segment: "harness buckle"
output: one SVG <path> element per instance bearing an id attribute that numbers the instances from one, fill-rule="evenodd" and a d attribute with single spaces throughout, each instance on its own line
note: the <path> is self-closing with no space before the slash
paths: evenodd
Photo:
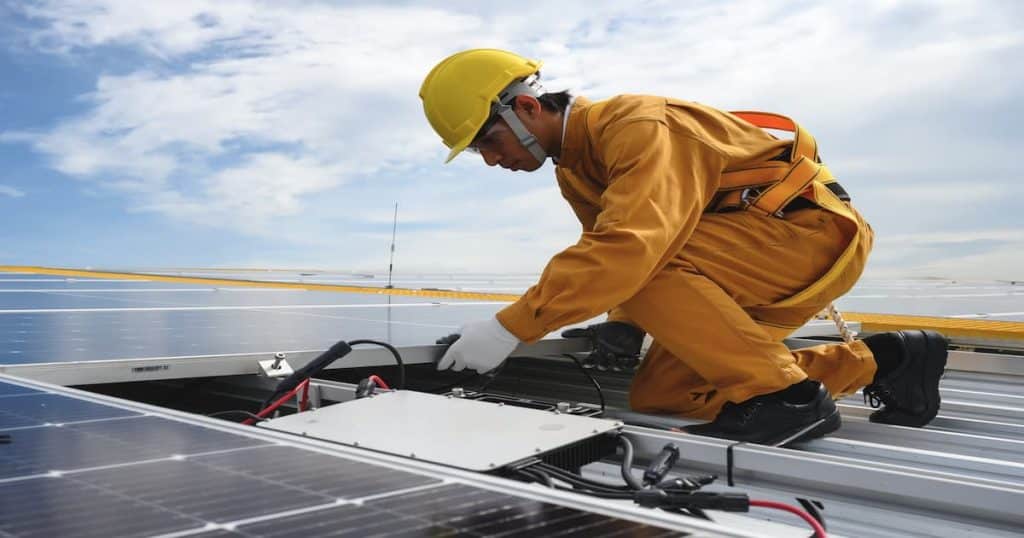
<path id="1" fill-rule="evenodd" d="M 763 192 L 759 187 L 750 187 L 742 190 L 740 196 L 740 210 L 748 210 Z M 779 218 L 784 218 L 784 213 L 782 209 L 771 213 L 764 212 L 765 214 Z"/>

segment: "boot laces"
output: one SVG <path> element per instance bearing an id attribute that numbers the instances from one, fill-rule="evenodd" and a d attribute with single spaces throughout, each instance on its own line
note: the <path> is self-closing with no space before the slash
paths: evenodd
<path id="1" fill-rule="evenodd" d="M 866 386 L 863 390 L 864 403 L 873 408 L 878 408 L 883 404 L 889 407 L 895 407 L 896 399 L 894 394 L 889 386 L 877 384 Z"/>
<path id="2" fill-rule="evenodd" d="M 750 402 L 745 405 L 736 405 L 734 408 L 738 415 L 739 421 L 742 424 L 747 424 L 755 417 L 763 404 L 763 402 L 759 401 Z"/>

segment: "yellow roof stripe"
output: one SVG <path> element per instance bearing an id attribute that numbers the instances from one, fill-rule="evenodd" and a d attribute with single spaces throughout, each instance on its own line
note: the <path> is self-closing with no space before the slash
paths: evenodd
<path id="1" fill-rule="evenodd" d="M 1024 322 L 936 317 L 852 312 L 843 312 L 843 316 L 846 320 L 860 322 L 862 332 L 877 332 L 906 329 L 920 329 L 937 331 L 947 336 L 986 339 L 1024 339 Z"/>
<path id="2" fill-rule="evenodd" d="M 0 266 L 0 272 L 29 273 L 60 276 L 88 278 L 111 278 L 214 285 L 221 286 L 255 286 L 270 288 L 356 293 L 464 300 L 514 301 L 519 298 L 518 294 L 487 293 L 437 289 L 418 289 L 322 284 L 299 282 L 280 282 L 238 279 L 196 277 L 161 274 L 135 273 L 26 266 Z"/>

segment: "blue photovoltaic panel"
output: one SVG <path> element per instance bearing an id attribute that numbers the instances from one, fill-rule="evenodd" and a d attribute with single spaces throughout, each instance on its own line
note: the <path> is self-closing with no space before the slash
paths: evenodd
<path id="1" fill-rule="evenodd" d="M 245 452 L 243 458 L 234 453 L 200 456 L 194 459 L 196 462 L 235 472 L 239 472 L 269 480 L 299 487 L 335 498 L 353 498 L 369 496 L 400 489 L 440 483 L 438 479 L 406 473 L 383 467 L 342 460 L 336 457 L 311 452 L 303 454 L 302 458 L 294 458 L 295 448 L 283 446 L 273 446 L 252 449 Z"/>
<path id="2" fill-rule="evenodd" d="M 265 441 L 162 418 L 163 417 L 138 416 L 117 420 L 108 420 L 68 425 L 58 428 L 50 427 L 28 428 L 11 431 L 17 442 L 0 447 L 0 478 L 108 465 L 131 461 L 165 458 L 179 454 L 189 454 L 262 445 Z M 100 404 L 79 401 L 90 409 Z M 122 411 L 117 408 L 107 407 L 114 411 Z"/>
<path id="3" fill-rule="evenodd" d="M 0 383 L 0 397 L 21 395 L 26 394 L 37 393 L 40 392 L 26 387 L 10 384 Z M 2 409 L 3 405 L 0 405 L 0 409 Z"/>
<path id="4" fill-rule="evenodd" d="M 682 533 L 529 499 L 521 498 L 461 484 L 454 484 L 366 501 L 360 506 L 340 506 L 318 511 L 314 514 L 300 514 L 256 523 L 240 525 L 237 529 L 243 536 L 266 537 L 305 535 L 348 537 L 383 536 L 484 536 L 520 537 L 585 536 L 595 538 L 625 537 L 656 538 L 687 535 Z"/>
<path id="5" fill-rule="evenodd" d="M 222 431 L 156 416 L 146 416 L 125 420 L 112 420 L 70 425 L 69 428 L 91 436 L 107 438 L 125 444 L 152 450 L 155 456 L 162 457 L 178 454 L 192 454 L 217 450 L 251 447 L 267 444 L 264 440 Z"/>
<path id="6" fill-rule="evenodd" d="M 0 536 L 146 536 L 187 531 L 199 536 L 394 536 L 556 536 L 560 535 L 615 536 L 672 536 L 680 533 L 461 484 L 446 484 L 437 478 L 381 466 L 167 418 L 146 415 L 68 395 L 31 393 L 3 397 L 4 402 L 35 400 L 35 404 L 19 404 L 18 410 L 37 420 L 32 426 L 11 430 L 12 443 L 0 446 Z M 18 391 L 17 385 L 0 381 L 0 394 Z M 206 530 L 215 525 L 230 525 L 229 529 Z M 70 419 L 93 416 L 85 423 Z"/>
<path id="7" fill-rule="evenodd" d="M 37 425 L 52 422 L 59 423 L 138 415 L 139 413 L 119 408 L 76 399 L 61 395 L 42 393 L 6 397 L 0 403 L 0 429 Z"/>
<path id="8" fill-rule="evenodd" d="M 10 478 L 19 476 L 43 474 L 50 472 L 94 467 L 170 456 L 171 454 L 157 449 L 124 443 L 106 437 L 91 435 L 68 427 L 36 427 L 5 432 L 11 435 L 11 444 L 0 445 L 0 478 Z"/>
<path id="9" fill-rule="evenodd" d="M 431 344 L 440 337 L 455 331 L 465 320 L 491 317 L 504 303 L 447 300 L 443 302 L 429 298 L 257 288 L 253 289 L 155 282 L 74 280 L 69 282 L 0 282 L 0 363 L 13 365 L 181 356 L 212 355 L 322 349 L 341 339 L 371 338 L 402 346 Z"/>
<path id="10" fill-rule="evenodd" d="M 60 362 L 245 353 L 270 353 L 283 350 L 308 350 L 325 349 L 337 341 L 367 338 L 386 340 L 394 345 L 405 346 L 432 344 L 438 338 L 456 331 L 460 320 L 493 316 L 496 306 L 459 307 L 458 312 L 441 307 L 422 308 L 415 312 L 396 309 L 390 313 L 385 309 L 355 309 L 332 311 L 291 310 L 287 311 L 157 311 L 72 314 L 30 314 L 32 329 L 15 330 L 0 324 L 0 364 L 30 364 Z M 419 319 L 429 316 L 437 317 L 431 320 Z"/>
<path id="11" fill-rule="evenodd" d="M 200 520 L 222 523 L 294 509 L 332 503 L 334 499 L 328 496 L 239 473 L 234 473 L 188 461 L 162 461 L 142 464 L 75 473 L 69 478 L 135 499 L 158 505 L 173 511 L 190 515 Z M 235 453 L 238 458 L 246 457 L 245 450 Z M 295 457 L 303 457 L 303 450 L 296 449 Z"/>
<path id="12" fill-rule="evenodd" d="M 148 536 L 202 527 L 204 523 L 188 516 L 148 503 L 142 502 L 65 478 L 44 478 L 0 483 L 0 533 L 6 536 L 98 538 Z"/>
<path id="13" fill-rule="evenodd" d="M 0 275 L 0 364 L 18 365 L 59 362 L 250 353 L 323 349 L 340 339 L 373 338 L 401 346 L 431 345 L 438 337 L 454 332 L 466 321 L 491 317 L 504 303 L 447 300 L 373 294 L 285 290 L 266 288 L 217 287 L 206 284 L 108 279 L 68 279 L 36 275 Z M 1009 320 L 1024 319 L 1024 287 L 1005 282 L 963 283 L 919 280 L 915 281 L 864 281 L 838 302 L 841 310 L 929 315 L 954 315 Z M 529 275 L 427 275 L 398 278 L 395 285 L 452 289 L 487 289 L 513 293 L 524 290 L 533 280 Z M 237 274 L 213 271 L 208 276 L 235 277 L 379 286 L 386 280 L 358 275 L 257 272 Z"/>

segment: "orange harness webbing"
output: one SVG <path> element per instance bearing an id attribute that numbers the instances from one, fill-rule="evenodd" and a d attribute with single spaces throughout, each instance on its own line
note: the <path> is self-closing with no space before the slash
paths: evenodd
<path id="1" fill-rule="evenodd" d="M 783 208 L 799 196 L 803 196 L 818 206 L 845 219 L 856 229 L 861 225 L 850 205 L 844 202 L 825 185 L 836 182 L 834 176 L 820 161 L 816 140 L 790 118 L 772 113 L 740 111 L 732 114 L 758 127 L 793 132 L 794 136 L 789 162 L 769 161 L 752 164 L 743 168 L 727 170 L 723 173 L 719 192 L 709 211 L 749 210 L 765 216 L 784 217 Z M 840 256 L 826 273 L 805 289 L 772 305 L 776 307 L 799 304 L 818 293 L 841 275 L 857 251 L 861 240 L 860 233 L 855 233 Z"/>
<path id="2" fill-rule="evenodd" d="M 781 210 L 795 198 L 804 195 L 814 202 L 812 182 L 817 182 L 823 185 L 836 181 L 825 165 L 820 163 L 816 142 L 810 134 L 788 117 L 775 114 L 761 112 L 739 111 L 732 114 L 758 127 L 794 132 L 794 139 L 789 162 L 777 161 L 760 162 L 742 168 L 727 170 L 722 175 L 719 197 L 712 207 L 712 211 L 751 210 L 766 215 L 781 216 Z"/>

